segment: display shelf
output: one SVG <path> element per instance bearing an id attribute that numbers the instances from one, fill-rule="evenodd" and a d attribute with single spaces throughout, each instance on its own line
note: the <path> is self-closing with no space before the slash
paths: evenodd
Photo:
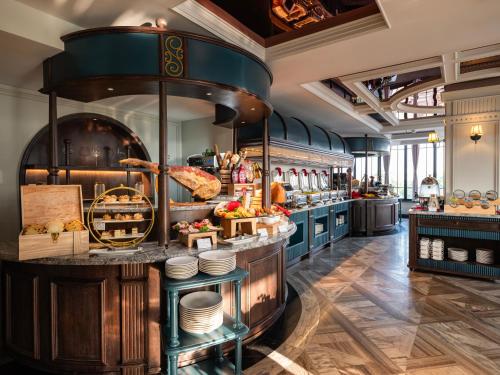
<path id="1" fill-rule="evenodd" d="M 178 369 L 178 375 L 206 375 L 208 374 L 213 375 L 225 375 L 235 372 L 235 367 L 233 363 L 224 357 L 222 360 L 215 359 L 207 360 L 187 366 Z"/>
<path id="2" fill-rule="evenodd" d="M 166 303 L 168 307 L 167 322 L 163 328 L 164 342 L 167 343 L 164 352 L 168 360 L 168 375 L 178 375 L 178 358 L 181 353 L 204 349 L 215 346 L 218 358 L 222 360 L 222 344 L 231 341 L 235 341 L 235 363 L 233 368 L 235 374 L 241 374 L 242 339 L 249 332 L 249 328 L 241 322 L 241 281 L 248 276 L 248 272 L 238 267 L 227 275 L 216 276 L 200 273 L 187 280 L 177 280 L 168 278 L 164 276 L 162 284 L 166 294 Z M 210 286 L 215 286 L 216 292 L 221 293 L 221 285 L 225 282 L 233 282 L 235 317 L 224 313 L 223 325 L 210 333 L 202 334 L 191 334 L 179 329 L 179 318 L 178 314 L 179 296 L 180 291 Z M 206 373 L 213 374 L 218 373 L 212 368 Z M 195 366 L 192 370 L 200 369 Z"/>
<path id="3" fill-rule="evenodd" d="M 140 223 L 151 220 L 150 218 L 142 218 L 144 219 L 134 220 L 135 219 L 125 220 L 114 219 L 106 220 L 94 220 L 95 223 L 114 224 L 112 223 Z"/>
<path id="4" fill-rule="evenodd" d="M 145 233 L 139 233 L 137 234 L 127 234 L 123 236 L 114 236 L 101 238 L 101 240 L 107 240 L 124 239 L 132 239 L 139 238 L 145 235 L 143 234 Z"/>
<path id="5" fill-rule="evenodd" d="M 445 259 L 441 261 L 439 260 L 425 259 L 417 258 L 417 263 L 422 269 L 437 270 L 441 272 L 465 275 L 473 275 L 476 277 L 491 279 L 500 279 L 500 269 L 499 265 L 487 265 L 474 262 L 459 262 Z"/>
<path id="6" fill-rule="evenodd" d="M 151 173 L 150 169 L 137 167 L 115 166 L 94 166 L 90 165 L 88 166 L 58 166 L 58 170 L 69 170 L 94 171 L 98 171 L 100 172 L 105 171 L 132 172 L 136 172 Z M 46 165 L 26 165 L 24 169 L 31 170 L 37 170 L 41 169 L 45 170 L 49 167 Z"/>
<path id="7" fill-rule="evenodd" d="M 174 354 L 178 354 L 195 350 L 203 349 L 230 341 L 234 340 L 238 337 L 246 335 L 249 331 L 248 327 L 241 323 L 237 325 L 236 320 L 224 312 L 224 318 L 222 326 L 209 333 L 203 334 L 192 334 L 179 329 L 179 346 L 175 347 L 171 347 L 167 346 L 164 353 L 168 355 Z M 165 328 L 165 334 L 171 328 L 167 325 Z"/>

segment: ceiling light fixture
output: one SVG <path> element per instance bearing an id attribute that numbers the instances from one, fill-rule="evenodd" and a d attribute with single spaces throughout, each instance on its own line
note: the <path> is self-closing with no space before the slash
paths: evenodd
<path id="1" fill-rule="evenodd" d="M 470 136 L 471 140 L 473 140 L 476 145 L 477 143 L 477 141 L 482 138 L 483 133 L 482 126 L 480 125 L 473 125 L 471 129 Z"/>
<path id="2" fill-rule="evenodd" d="M 438 135 L 435 131 L 428 133 L 428 137 L 427 142 L 430 143 L 436 143 L 440 142 L 440 140 Z"/>

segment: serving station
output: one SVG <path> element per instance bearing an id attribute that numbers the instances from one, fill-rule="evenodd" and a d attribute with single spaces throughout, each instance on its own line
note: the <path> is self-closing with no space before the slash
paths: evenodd
<path id="1" fill-rule="evenodd" d="M 273 110 L 268 100 L 272 76 L 265 63 L 244 50 L 216 39 L 166 29 L 161 21 L 156 27 L 110 27 L 86 30 L 63 36 L 64 51 L 44 61 L 44 86 L 41 91 L 49 96 L 49 123 L 28 146 L 21 164 L 20 182 L 38 190 L 40 183 L 48 192 L 55 188 L 78 188 L 81 193 L 71 195 L 65 205 L 47 203 L 43 219 L 34 215 L 30 222 L 23 222 L 20 239 L 33 238 L 32 253 L 23 260 L 21 254 L 26 253 L 21 241 L 1 244 L 3 304 L 5 308 L 4 348 L 21 364 L 52 373 L 132 374 L 175 373 L 177 367 L 198 366 L 198 362 L 214 355 L 208 348 L 210 342 L 192 338 L 181 323 L 182 336 L 195 343 L 181 349 L 161 327 L 175 327 L 177 317 L 161 290 L 180 290 L 164 270 L 167 259 L 190 256 L 197 259 L 201 252 L 235 253 L 235 263 L 223 271 L 229 276 L 216 279 L 214 292 L 222 298 L 224 312 L 247 328 L 235 332 L 236 357 L 241 356 L 241 343 L 253 340 L 274 323 L 284 310 L 286 295 L 286 244 L 298 227 L 270 202 L 268 149 L 260 156 L 258 196 L 253 195 L 254 207 L 222 198 L 214 202 L 208 201 L 220 195 L 222 180 L 198 167 L 167 165 L 167 94 L 215 102 L 215 124 L 228 124 L 232 127 L 262 125 L 264 131 L 263 144 L 267 144 L 268 118 Z M 152 162 L 141 141 L 123 125 L 112 119 L 91 114 L 57 118 L 57 97 L 86 102 L 124 95 L 159 95 L 159 119 L 158 130 L 159 163 Z M 257 215 L 272 221 L 278 230 L 246 234 L 238 223 L 228 234 L 217 224 L 243 218 L 257 224 Z M 198 275 L 172 273 L 173 277 L 184 278 L 182 290 L 198 286 L 199 277 L 222 270 L 218 260 L 212 268 L 192 268 Z M 189 190 L 195 202 L 170 202 L 168 176 Z M 213 231 L 224 233 L 216 243 L 208 238 L 193 239 L 197 246 L 174 238 Z M 61 239 L 74 235 L 70 231 L 85 232 L 87 241 L 75 251 L 75 242 L 62 244 Z M 240 273 L 240 289 L 236 294 L 228 283 L 233 272 Z M 137 223 L 155 219 L 151 234 L 142 233 Z M 78 225 L 70 221 L 65 211 L 70 204 L 76 210 Z M 47 252 L 37 252 L 36 240 L 43 237 L 46 242 Z M 238 160 L 230 164 L 234 169 L 243 164 L 244 156 L 233 150 Z M 234 348 L 229 343 L 217 351 L 218 358 Z M 217 328 L 202 321 L 195 328 L 208 330 Z M 117 239 L 138 237 L 121 247 Z M 140 206 L 151 201 L 150 216 Z M 242 361 L 237 359 L 235 371 L 240 374 Z M 243 202 L 248 196 L 244 190 Z M 87 226 L 92 229 L 90 238 Z"/>

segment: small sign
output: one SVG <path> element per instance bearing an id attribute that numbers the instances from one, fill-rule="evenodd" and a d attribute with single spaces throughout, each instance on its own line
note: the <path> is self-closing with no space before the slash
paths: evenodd
<path id="1" fill-rule="evenodd" d="M 105 222 L 104 222 L 101 220 L 94 220 L 93 225 L 94 229 L 97 230 L 105 230 Z"/>
<path id="2" fill-rule="evenodd" d="M 198 239 L 196 240 L 198 249 L 205 249 L 212 248 L 212 245 L 211 238 L 201 238 L 203 239 Z"/>
<path id="3" fill-rule="evenodd" d="M 258 233 L 260 238 L 266 238 L 268 237 L 268 233 L 267 229 L 263 228 L 261 228 L 257 230 Z"/>
<path id="4" fill-rule="evenodd" d="M 284 225 L 279 225 L 278 229 L 279 231 L 279 233 L 287 233 L 288 231 L 288 225 L 286 224 L 282 224 Z"/>

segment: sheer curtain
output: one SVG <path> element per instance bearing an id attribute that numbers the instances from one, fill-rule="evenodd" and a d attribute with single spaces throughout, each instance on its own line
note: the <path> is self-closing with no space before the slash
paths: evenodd
<path id="1" fill-rule="evenodd" d="M 383 160 L 384 174 L 385 172 L 384 179 L 384 183 L 385 185 L 389 185 L 389 175 L 390 165 L 391 155 L 390 153 L 388 154 L 383 156 Z"/>
<path id="2" fill-rule="evenodd" d="M 419 144 L 413 144 L 412 147 L 413 170 L 413 191 L 414 195 L 419 193 L 418 192 L 418 188 L 419 184 L 417 173 L 418 162 L 419 156 Z"/>

